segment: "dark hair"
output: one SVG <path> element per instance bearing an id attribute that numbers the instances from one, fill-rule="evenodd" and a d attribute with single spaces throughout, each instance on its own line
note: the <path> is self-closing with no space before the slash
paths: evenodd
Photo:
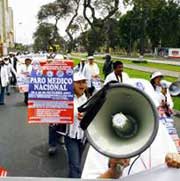
<path id="1" fill-rule="evenodd" d="M 113 69 L 116 69 L 118 65 L 122 65 L 124 64 L 120 61 L 115 61 L 113 64 Z"/>

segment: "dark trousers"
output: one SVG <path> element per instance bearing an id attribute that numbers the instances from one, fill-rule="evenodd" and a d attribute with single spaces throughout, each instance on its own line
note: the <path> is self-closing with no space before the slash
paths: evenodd
<path id="1" fill-rule="evenodd" d="M 5 91 L 5 87 L 1 87 L 0 85 L 0 104 L 4 104 L 4 97 Z"/>
<path id="2" fill-rule="evenodd" d="M 16 85 L 17 81 L 16 76 L 15 77 L 14 73 L 12 73 L 11 83 L 12 85 Z"/>
<path id="3" fill-rule="evenodd" d="M 81 172 L 82 174 L 81 165 L 81 161 L 82 155 L 84 148 L 84 146 L 82 142 L 80 141 L 82 140 L 73 139 L 67 136 L 65 138 L 65 143 L 67 150 L 68 157 L 69 171 L 69 176 L 67 177 L 72 178 L 81 178 Z"/>
<path id="4" fill-rule="evenodd" d="M 25 92 L 24 95 L 24 102 L 27 106 L 28 104 L 28 92 Z"/>
<path id="5" fill-rule="evenodd" d="M 54 125 L 50 124 L 49 127 L 49 146 L 55 147 L 56 146 L 61 135 L 57 133 L 58 129 L 58 125 Z"/>

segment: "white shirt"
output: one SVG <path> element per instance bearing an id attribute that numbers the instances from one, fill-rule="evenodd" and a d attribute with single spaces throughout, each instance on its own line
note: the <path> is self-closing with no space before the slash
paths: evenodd
<path id="1" fill-rule="evenodd" d="M 16 77 L 16 73 L 15 69 L 14 69 L 12 64 L 10 63 L 4 65 L 7 66 L 8 76 L 10 79 L 12 76 L 12 72 Z"/>
<path id="2" fill-rule="evenodd" d="M 82 96 L 78 98 L 75 94 L 74 99 L 74 123 L 69 125 L 68 128 L 68 133 L 67 135 L 72 138 L 83 139 L 84 135 L 84 131 L 80 128 L 80 121 L 78 119 L 78 107 L 79 107 L 87 101 L 87 98 L 84 93 Z"/>
<path id="3" fill-rule="evenodd" d="M 17 73 L 18 71 L 18 74 L 28 73 L 31 74 L 32 70 L 32 65 L 31 64 L 27 66 L 25 65 L 27 64 L 21 64 L 18 68 Z"/>
<path id="4" fill-rule="evenodd" d="M 87 63 L 87 65 L 86 63 L 83 71 L 84 76 L 86 77 L 88 81 L 87 82 L 87 86 L 90 87 L 91 87 L 91 82 L 92 76 L 99 75 L 100 72 L 98 67 L 96 63 L 91 64 Z"/>
<path id="5" fill-rule="evenodd" d="M 0 71 L 0 72 L 1 86 L 4 87 L 6 87 L 8 84 L 9 83 L 8 70 L 6 66 L 7 65 L 2 65 Z"/>
<path id="6" fill-rule="evenodd" d="M 140 158 L 136 161 L 131 170 L 130 174 L 132 174 L 149 169 L 164 163 L 165 161 L 165 157 L 166 153 L 171 152 L 177 152 L 177 150 L 174 143 L 171 138 L 167 132 L 166 128 L 160 123 L 158 132 L 156 137 L 151 146 L 147 150 L 142 153 Z M 94 179 L 98 177 L 108 169 L 108 162 L 109 158 L 104 156 L 98 152 L 92 147 L 90 147 L 88 152 L 83 171 L 81 179 Z M 130 166 L 128 167 L 123 170 L 123 176 L 127 176 L 128 171 Z M 131 158 L 131 162 L 130 165 L 133 162 L 134 158 Z"/>
<path id="7" fill-rule="evenodd" d="M 117 81 L 121 82 L 121 78 L 119 76 L 117 80 L 117 78 L 114 72 L 114 71 L 110 73 L 106 78 L 104 82 L 104 85 L 111 81 Z M 127 73 L 123 72 L 122 73 L 122 83 L 128 83 L 129 81 L 129 77 Z"/>
<path id="8" fill-rule="evenodd" d="M 162 91 L 162 90 L 161 86 L 156 86 L 155 92 L 156 94 L 157 99 L 159 103 L 159 106 L 163 100 L 164 102 L 165 100 L 165 95 L 163 95 L 161 91 Z M 174 105 L 173 101 L 172 100 L 171 96 L 169 92 L 169 90 L 167 87 L 167 94 L 166 95 L 167 99 L 167 103 L 170 107 L 172 109 Z"/>

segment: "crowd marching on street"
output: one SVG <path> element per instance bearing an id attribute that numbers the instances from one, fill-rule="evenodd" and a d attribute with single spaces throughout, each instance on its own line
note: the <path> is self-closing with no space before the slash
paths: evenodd
<path id="1" fill-rule="evenodd" d="M 105 85 L 112 81 L 121 84 L 131 84 L 132 79 L 127 73 L 123 71 L 123 63 L 120 61 L 111 61 L 111 55 L 107 54 L 105 57 L 105 61 L 103 67 L 104 81 L 102 82 L 100 75 L 100 69 L 95 61 L 94 56 L 88 56 L 87 59 L 82 58 L 77 65 L 75 65 L 73 69 L 74 109 L 74 120 L 73 124 L 68 124 L 64 125 L 51 123 L 49 126 L 49 135 L 48 142 L 49 146 L 47 153 L 51 156 L 57 155 L 57 146 L 60 139 L 65 145 L 67 150 L 69 171 L 68 176 L 70 178 L 95 178 L 99 177 L 104 178 L 118 178 L 122 175 L 124 176 L 127 174 L 115 170 L 117 164 L 121 164 L 125 168 L 129 166 L 132 160 L 126 159 L 115 160 L 106 158 L 98 153 L 90 146 L 84 166 L 82 169 L 82 155 L 86 145 L 89 143 L 85 136 L 84 132 L 80 127 L 80 122 L 83 117 L 83 113 L 78 112 L 78 107 L 82 105 Z M 178 153 L 180 150 L 179 138 L 173 120 L 173 102 L 167 84 L 163 82 L 164 76 L 161 72 L 153 72 L 150 77 L 147 85 L 141 85 L 143 86 L 147 86 L 153 96 L 152 100 L 156 106 L 159 117 L 160 126 L 157 138 L 153 143 L 151 148 L 152 150 L 152 166 L 158 165 L 164 162 L 165 157 L 168 152 Z M 18 82 L 20 76 L 30 76 L 33 69 L 38 61 L 38 59 L 28 55 L 21 56 L 11 51 L 8 56 L 0 58 L 0 106 L 6 105 L 6 96 L 10 96 L 12 93 L 11 89 L 15 89 L 24 94 L 24 100 L 25 106 L 28 106 L 28 88 L 21 89 Z M 134 169 L 133 173 L 144 170 L 142 164 L 148 162 L 147 157 L 142 155 L 143 156 L 139 159 L 142 162 L 137 164 L 138 169 Z M 68 59 L 68 57 L 59 56 L 52 54 L 44 57 L 45 59 L 49 58 L 49 65 L 55 59 Z M 98 163 L 98 158 L 103 161 Z M 94 165 L 90 164 L 94 161 Z"/>

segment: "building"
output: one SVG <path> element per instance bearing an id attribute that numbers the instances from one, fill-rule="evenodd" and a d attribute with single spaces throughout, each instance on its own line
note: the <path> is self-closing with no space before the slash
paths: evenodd
<path id="1" fill-rule="evenodd" d="M 11 9 L 8 5 L 8 0 L 0 0 L 0 55 L 6 55 L 8 54 L 8 50 L 11 46 L 11 49 L 14 45 L 14 27 L 13 18 L 13 14 L 12 7 Z"/>

